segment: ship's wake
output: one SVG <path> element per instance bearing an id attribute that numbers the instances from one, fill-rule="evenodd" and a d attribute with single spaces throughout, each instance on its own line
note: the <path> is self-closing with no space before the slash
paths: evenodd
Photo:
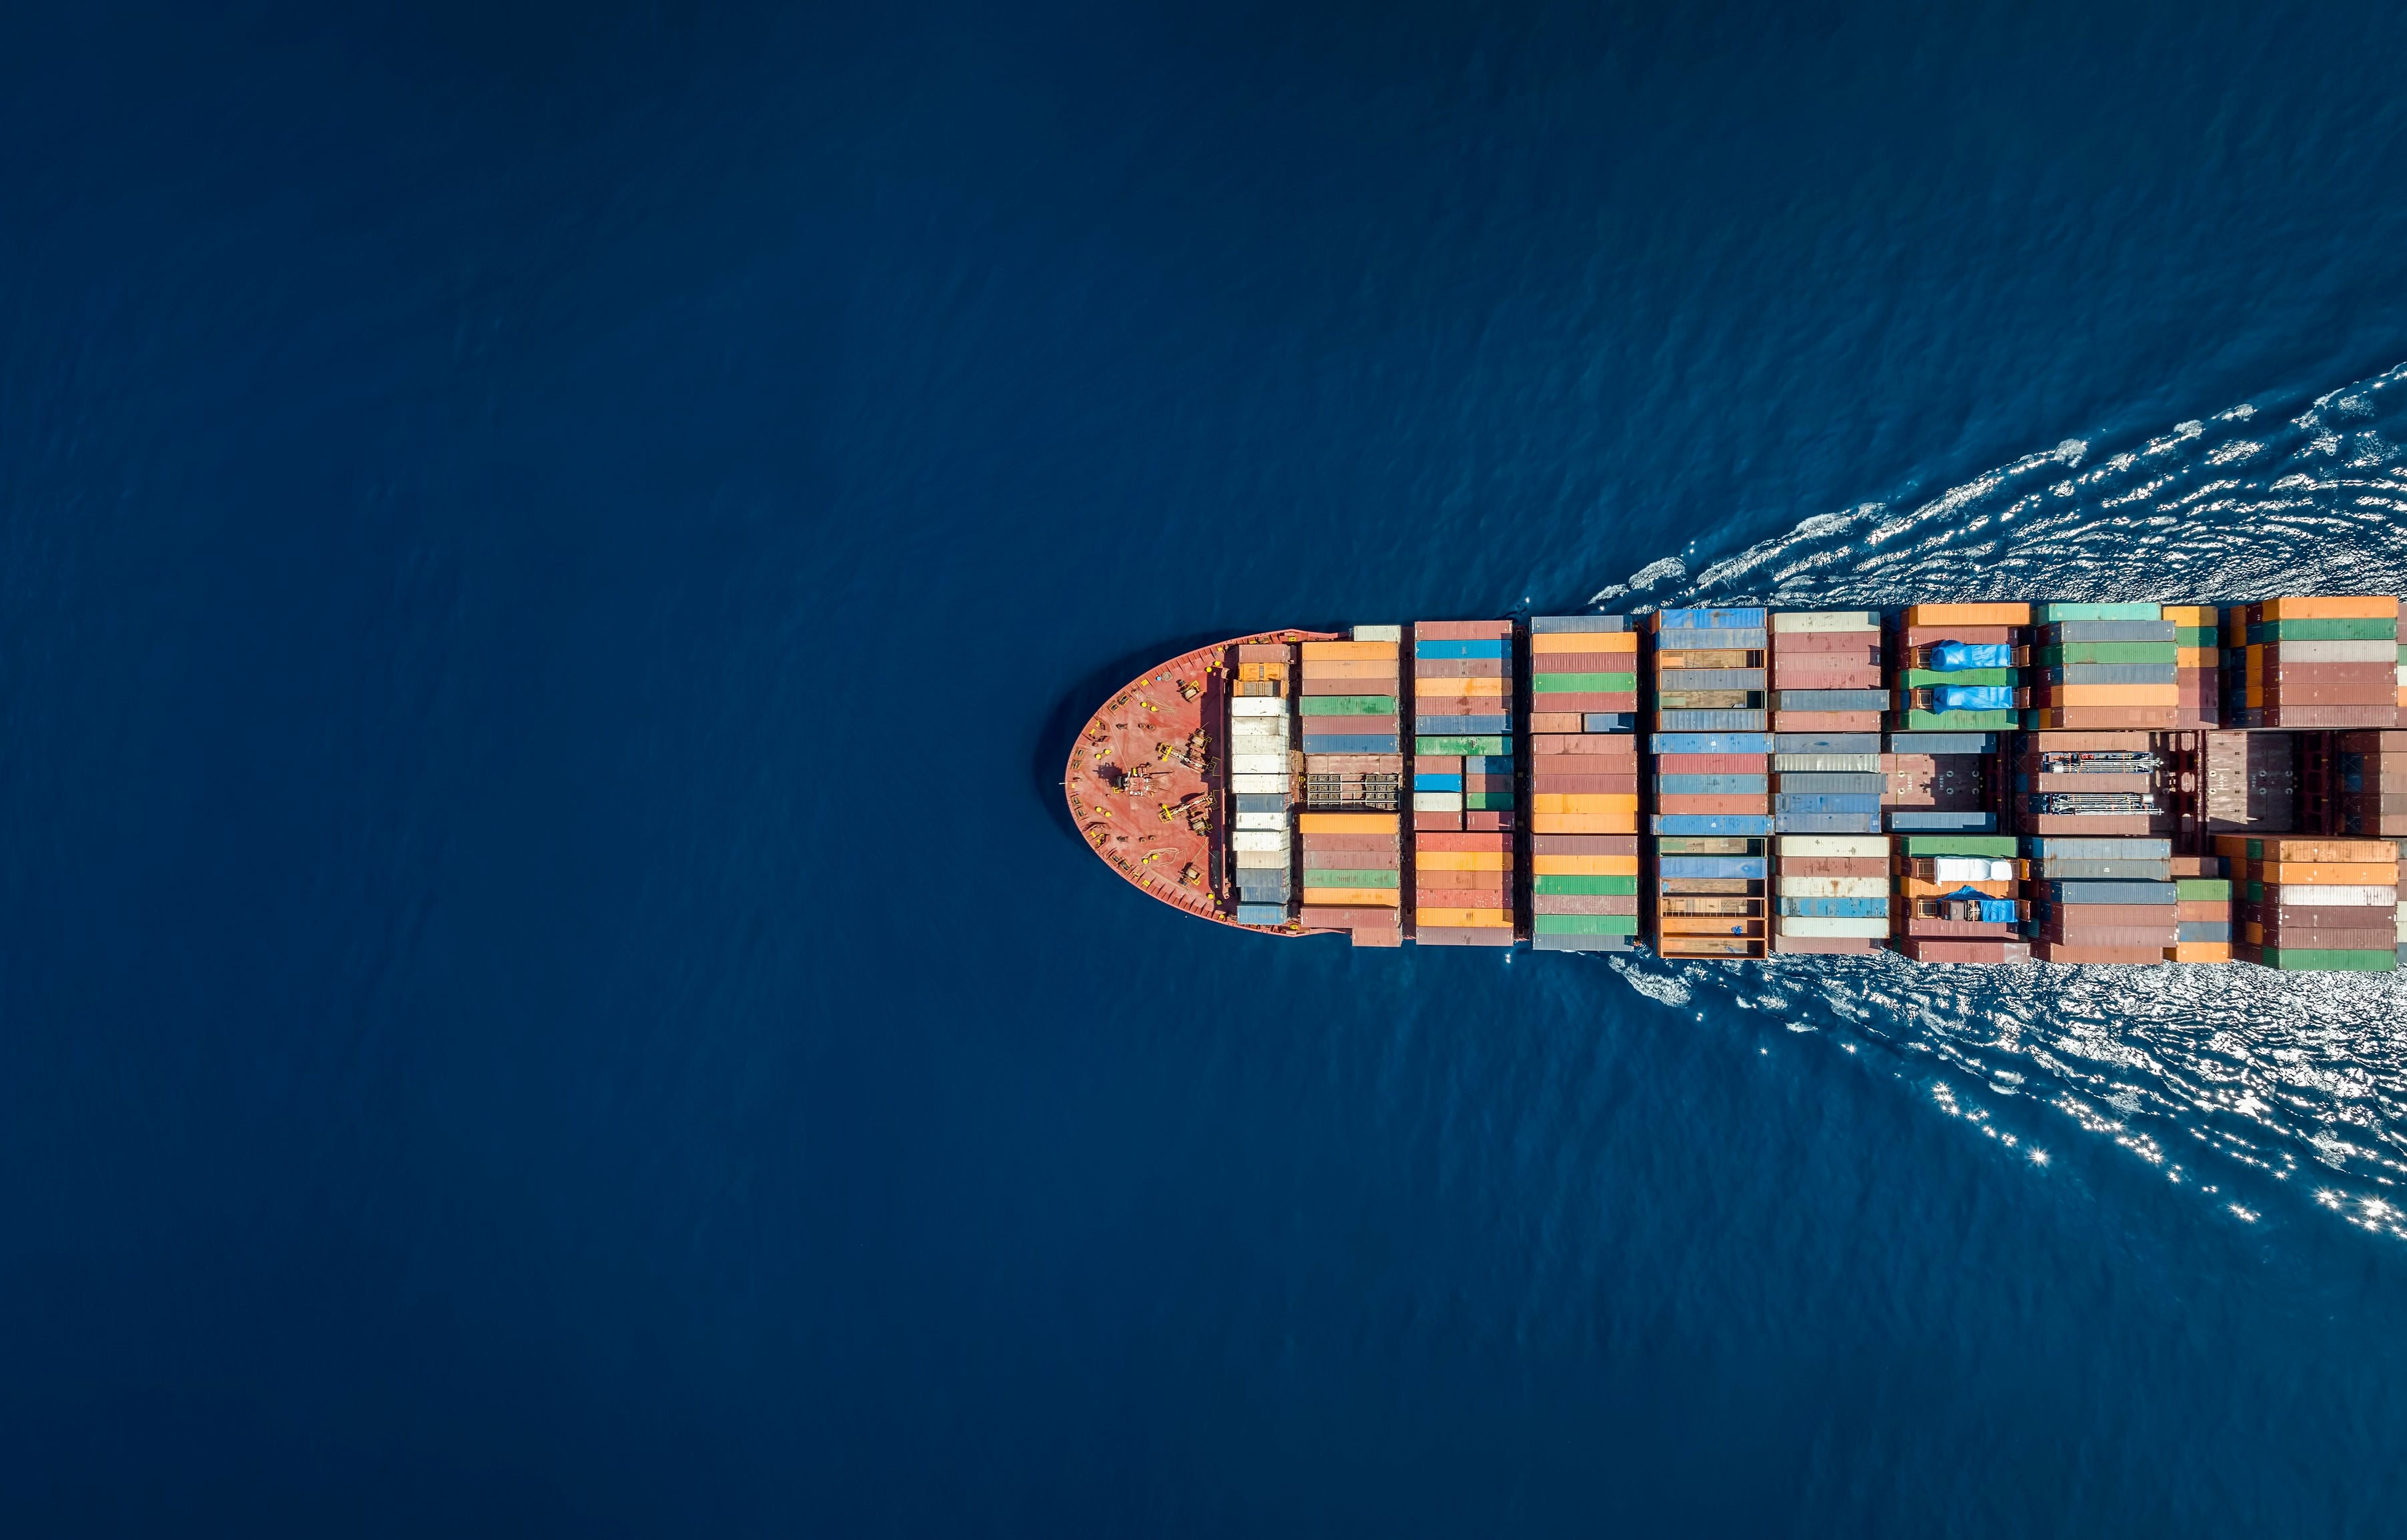
<path id="1" fill-rule="evenodd" d="M 1843 1051 L 1877 1056 L 1968 1127 L 2044 1166 L 2052 1142 L 2108 1139 L 2238 1222 L 2277 1222 L 2324 1211 L 2371 1233 L 2407 1240 L 2407 985 L 2398 976 L 2282 975 L 2243 965 L 1933 967 L 1888 956 L 1784 958 L 1752 964 L 1670 963 L 1645 955 L 1613 960 L 1627 983 L 1671 1012 L 1713 1000 L 1828 1036 Z M 2001 597 L 2235 602 L 2292 592 L 2402 592 L 2407 575 L 2407 364 L 2329 393 L 2287 418 L 2247 405 L 2112 449 L 2072 439 L 1910 506 L 1878 502 L 1817 516 L 1744 551 L 1709 560 L 1663 559 L 1597 592 L 1596 606 L 1627 611 L 1712 602 L 1799 606 Z"/>

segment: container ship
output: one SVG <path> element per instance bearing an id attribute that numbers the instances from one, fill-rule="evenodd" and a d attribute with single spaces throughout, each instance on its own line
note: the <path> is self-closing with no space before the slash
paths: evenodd
<path id="1" fill-rule="evenodd" d="M 1697 608 L 1264 632 L 1190 650 L 1130 683 L 1083 724 L 1063 778 L 1070 813 L 1090 848 L 1126 881 L 1199 919 L 1274 936 L 1345 935 L 1353 946 L 1518 947 L 1724 961 L 1888 950 L 1929 963 L 2246 963 L 2287 971 L 2396 972 L 2407 953 L 2407 626 L 2398 597 L 2319 595 L 2226 606 L 2098 603 L 1948 603 L 1878 609 Z"/>

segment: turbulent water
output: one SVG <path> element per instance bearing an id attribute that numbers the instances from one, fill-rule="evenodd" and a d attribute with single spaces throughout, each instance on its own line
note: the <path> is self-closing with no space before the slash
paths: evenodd
<path id="1" fill-rule="evenodd" d="M 2245 966 L 1933 968 L 1889 957 L 1776 959 L 1760 970 L 1638 958 L 1612 962 L 1639 993 L 1676 1010 L 1704 997 L 1778 1017 L 1794 1032 L 1823 1032 L 1844 1052 L 1874 1052 L 1949 1115 L 2041 1163 L 2058 1140 L 2105 1138 L 2245 1222 L 2272 1205 L 2313 1205 L 2369 1232 L 2407 1240 L 2407 980 L 2397 975 L 2284 976 Z M 1797 606 L 2030 598 L 2234 603 L 2293 592 L 2407 592 L 2407 364 L 2318 395 L 2302 409 L 2244 403 L 2125 446 L 2070 439 L 1902 507 L 1878 502 L 1806 519 L 1789 532 L 1689 572 L 1681 557 L 1664 558 L 1596 592 L 1592 604 L 1632 610 L 1717 603 Z"/>
<path id="2" fill-rule="evenodd" d="M 1830 959 L 1728 968 L 1232 934 L 1142 898 L 1091 856 L 1062 806 L 1062 762 L 1086 713 L 1155 661 L 1248 630 L 1653 606 L 1684 596 L 1861 603 L 2003 593 L 2205 598 L 2402 585 L 2398 360 L 2407 359 L 2407 14 L 2395 7 L 1784 4 L 591 6 L 122 3 L 0 13 L 0 1533 L 11 1535 L 2391 1535 L 2407 1493 L 2407 1248 L 2398 1231 L 2401 997 L 2388 982 L 2201 968 L 1973 971 Z"/>

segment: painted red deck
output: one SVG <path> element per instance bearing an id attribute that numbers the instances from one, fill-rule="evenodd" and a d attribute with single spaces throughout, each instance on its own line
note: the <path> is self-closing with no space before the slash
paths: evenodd
<path id="1" fill-rule="evenodd" d="M 1336 634 L 1285 630 L 1247 635 L 1197 649 L 1162 663 L 1120 690 L 1085 723 L 1069 756 L 1063 784 L 1070 810 L 1090 848 L 1119 876 L 1152 897 L 1195 916 L 1235 927 L 1226 863 L 1225 706 L 1232 675 L 1230 649 L 1242 643 L 1334 639 Z M 1288 928 L 1243 926 L 1265 934 L 1303 934 Z M 1191 826 L 1190 814 L 1201 806 L 1202 829 Z M 1199 753 L 1194 734 L 1205 733 Z"/>

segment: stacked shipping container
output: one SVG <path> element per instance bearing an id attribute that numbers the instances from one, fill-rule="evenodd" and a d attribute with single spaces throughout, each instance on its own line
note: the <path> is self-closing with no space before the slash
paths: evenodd
<path id="1" fill-rule="evenodd" d="M 1515 690 L 1512 623 L 1506 620 L 1422 621 L 1414 626 L 1415 777 L 1415 939 L 1422 944 L 1510 946 L 1513 941 L 1515 774 L 1509 741 Z"/>
<path id="2" fill-rule="evenodd" d="M 1784 734 L 1877 734 L 1888 699 L 1883 677 L 1882 634 L 1877 611 L 1779 612 L 1771 617 L 1770 644 L 1774 730 Z"/>
<path id="3" fill-rule="evenodd" d="M 2008 731 L 2016 728 L 2027 651 L 2021 647 L 2021 630 L 2030 624 L 2030 606 L 2025 603 L 1918 605 L 1904 610 L 1897 640 L 1898 673 L 1892 695 L 1892 725 L 1899 731 Z"/>
<path id="4" fill-rule="evenodd" d="M 2395 841 L 2400 852 L 2401 879 L 2407 879 L 2407 730 L 2343 734 L 2337 742 L 2338 826 L 2342 834 L 2364 838 L 2382 838 Z M 2407 905 L 2397 909 L 2395 935 L 2402 962 L 2407 962 Z"/>
<path id="5" fill-rule="evenodd" d="M 2015 836 L 1991 833 L 1928 832 L 1894 835 L 1894 946 L 1907 957 L 1922 962 L 1992 964 L 2029 960 L 2031 948 L 2022 935 L 2019 877 L 2014 858 Z"/>
<path id="6" fill-rule="evenodd" d="M 2039 959 L 2064 963 L 2156 963 L 2179 940 L 2179 892 L 2172 871 L 2171 842 L 2167 839 L 2031 835 L 2025 838 L 2026 870 L 2033 895 L 2030 926 Z"/>
<path id="7" fill-rule="evenodd" d="M 2238 708 L 2236 725 L 2267 729 L 2378 728 L 2398 726 L 2400 603 L 2391 597 L 2345 596 L 2276 599 L 2225 611 L 2227 692 L 2231 692 L 2236 672 Z"/>
<path id="8" fill-rule="evenodd" d="M 2051 603 L 2036 606 L 2040 631 L 2031 660 L 2030 706 L 2022 722 L 2027 730 L 2084 729 L 2172 729 L 2179 721 L 2181 697 L 2176 627 L 2155 603 Z"/>
<path id="9" fill-rule="evenodd" d="M 1291 677 L 1294 648 L 1287 644 L 1240 643 L 1230 703 L 1228 784 L 1233 814 L 1231 820 L 1231 883 L 1235 894 L 1235 919 L 1246 924 L 1283 925 L 1290 917 L 1293 866 L 1288 842 L 1291 812 Z M 1275 833 L 1276 841 L 1257 837 Z"/>
<path id="10" fill-rule="evenodd" d="M 1639 769 L 1633 727 L 1637 709 L 1638 635 L 1625 616 L 1536 617 L 1530 621 L 1529 813 L 1532 946 L 1539 950 L 1628 950 L 1638 932 Z"/>
<path id="11" fill-rule="evenodd" d="M 1776 900 L 1778 920 L 1772 950 L 1782 953 L 1848 953 L 1882 950 L 1890 933 L 1889 839 L 1880 834 L 1783 834 L 1777 836 Z"/>
<path id="12" fill-rule="evenodd" d="M 2174 626 L 2177 689 L 2175 728 L 2183 730 L 2211 729 L 2221 725 L 2218 639 L 2219 615 L 2213 606 L 2165 606 L 2161 617 Z"/>
<path id="13" fill-rule="evenodd" d="M 2166 962 L 2225 963 L 2233 961 L 2231 884 L 2225 875 L 2225 862 L 2221 856 L 2173 856 L 2171 866 L 2177 900 L 2177 939 L 2164 953 Z"/>
<path id="14" fill-rule="evenodd" d="M 2309 835 L 2218 835 L 2215 844 L 2232 872 L 2239 933 L 2233 952 L 2241 960 L 2281 970 L 2395 972 L 2398 968 L 2399 850 L 2396 842 Z"/>
<path id="15" fill-rule="evenodd" d="M 1350 641 L 1302 643 L 1297 701 L 1303 758 L 1302 920 L 1308 929 L 1346 929 L 1357 945 L 1401 945 L 1403 864 L 1399 832 L 1402 779 L 1401 627 L 1356 626 Z"/>
<path id="16" fill-rule="evenodd" d="M 1654 891 L 1656 948 L 1666 957 L 1759 958 L 1768 954 L 1771 813 L 1769 713 L 1762 708 L 1769 635 L 1767 612 L 1759 608 L 1660 610 L 1653 618 L 1658 732 L 1653 735 L 1656 855 Z"/>

